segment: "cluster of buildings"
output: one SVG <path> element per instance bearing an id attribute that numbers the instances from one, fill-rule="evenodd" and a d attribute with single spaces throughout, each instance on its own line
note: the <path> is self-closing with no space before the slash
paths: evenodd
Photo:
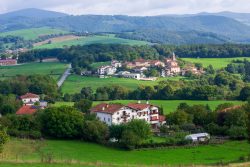
<path id="1" fill-rule="evenodd" d="M 137 102 L 139 103 L 131 103 L 126 105 L 118 104 L 114 104 L 102 103 L 96 106 L 91 109 L 91 113 L 95 113 L 99 119 L 99 120 L 104 122 L 108 125 L 116 124 L 117 125 L 124 123 L 126 123 L 134 119 L 144 120 L 149 123 L 152 127 L 152 128 L 156 128 L 161 125 L 165 123 L 165 118 L 164 116 L 159 114 L 159 108 L 156 106 L 152 105 L 148 103 L 144 104 L 139 101 Z"/>
<path id="2" fill-rule="evenodd" d="M 5 59 L 0 59 L 0 66 L 8 66 L 17 65 L 17 60 L 16 59 L 12 59 L 9 58 Z"/>
<path id="3" fill-rule="evenodd" d="M 97 69 L 97 74 L 98 74 L 100 78 L 104 78 L 106 76 L 116 76 L 126 78 L 130 78 L 140 80 L 154 80 L 158 79 L 154 77 L 147 78 L 145 77 L 144 72 L 149 70 L 152 68 L 157 68 L 161 77 L 169 77 L 173 76 L 182 75 L 183 76 L 187 74 L 187 72 L 191 72 L 192 74 L 199 75 L 204 73 L 205 72 L 201 69 L 197 69 L 194 65 L 190 64 L 183 68 L 180 67 L 175 54 L 174 52 L 173 55 L 163 61 L 157 60 L 152 60 L 138 59 L 134 61 L 130 62 L 126 62 L 122 63 L 118 61 L 112 61 L 110 65 L 102 66 Z M 124 67 L 121 69 L 126 69 L 126 71 L 118 70 L 122 68 L 120 67 Z"/>
<path id="4" fill-rule="evenodd" d="M 24 95 L 20 96 L 21 101 L 22 99 L 23 106 L 15 113 L 18 115 L 26 115 L 33 114 L 39 110 L 40 109 L 45 109 L 47 106 L 48 105 L 46 101 L 42 101 L 40 100 L 40 96 L 32 93 L 27 93 Z"/>

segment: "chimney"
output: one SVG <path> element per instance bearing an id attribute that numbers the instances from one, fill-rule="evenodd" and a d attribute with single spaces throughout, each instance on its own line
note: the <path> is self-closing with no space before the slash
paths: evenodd
<path id="1" fill-rule="evenodd" d="M 105 109 L 105 107 L 102 107 L 102 111 L 106 110 Z"/>
<path id="2" fill-rule="evenodd" d="M 146 104 L 149 104 L 149 101 L 147 99 Z"/>
<path id="3" fill-rule="evenodd" d="M 141 102 L 142 101 L 138 100 L 138 104 L 141 104 Z"/>

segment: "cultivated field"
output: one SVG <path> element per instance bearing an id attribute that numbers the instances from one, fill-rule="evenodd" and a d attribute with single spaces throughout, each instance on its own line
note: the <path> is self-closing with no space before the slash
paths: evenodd
<path id="1" fill-rule="evenodd" d="M 46 62 L 42 63 L 31 63 L 14 66 L 0 66 L 0 78 L 3 79 L 8 77 L 12 77 L 18 75 L 28 75 L 37 74 L 50 75 L 57 80 L 63 73 L 68 66 L 69 65 L 57 62 Z"/>
<path id="2" fill-rule="evenodd" d="M 227 66 L 229 64 L 234 60 L 243 60 L 245 59 L 250 60 L 250 57 L 246 58 L 242 57 L 239 57 L 235 58 L 183 58 L 183 60 L 188 61 L 194 63 L 202 63 L 203 65 L 203 67 L 207 67 L 207 66 L 211 65 L 215 68 L 213 69 L 218 69 L 223 68 Z"/>
<path id="3" fill-rule="evenodd" d="M 48 39 L 44 41 L 33 44 L 34 47 L 42 46 L 43 45 L 47 45 L 49 42 L 54 43 L 58 43 L 68 41 L 75 40 L 79 40 L 80 38 L 80 37 L 73 35 L 63 35 L 65 36 L 61 36 Z"/>
<path id="4" fill-rule="evenodd" d="M 157 85 L 158 82 L 163 80 L 167 80 L 167 78 L 163 78 L 160 79 L 156 81 L 139 81 L 134 79 L 122 78 L 114 78 L 116 77 L 108 78 L 89 77 L 85 77 L 76 75 L 70 75 L 72 76 L 68 77 L 62 87 L 62 92 L 65 93 L 73 94 L 74 93 L 79 93 L 82 88 L 85 87 L 90 87 L 94 90 L 98 89 L 97 88 L 102 86 L 117 85 L 123 86 L 127 88 L 132 90 L 137 88 L 137 87 L 141 85 L 148 86 L 152 86 Z M 174 80 L 183 79 L 183 77 L 174 77 L 172 78 L 168 78 Z"/>
<path id="5" fill-rule="evenodd" d="M 70 40 L 59 42 L 55 42 L 50 44 L 46 44 L 39 46 L 34 47 L 34 49 L 38 49 L 49 48 L 47 49 L 56 48 L 63 48 L 64 46 L 81 45 L 98 44 L 120 44 L 137 45 L 145 45 L 150 43 L 142 41 L 125 39 L 115 37 L 114 35 L 104 35 L 102 36 L 95 36 L 81 37 L 78 39 Z"/>
<path id="6" fill-rule="evenodd" d="M 38 38 L 40 36 L 48 35 L 52 34 L 69 33 L 66 31 L 45 27 L 41 28 L 33 28 L 20 30 L 12 31 L 1 33 L 0 32 L 0 36 L 8 36 L 6 35 L 18 36 L 22 37 L 27 40 L 34 40 Z"/>
<path id="7" fill-rule="evenodd" d="M 197 105 L 201 104 L 204 105 L 208 104 L 212 110 L 215 110 L 216 108 L 219 104 L 228 103 L 232 103 L 235 105 L 239 105 L 245 103 L 241 101 L 225 101 L 221 100 L 215 101 L 206 101 L 188 100 L 149 100 L 150 104 L 156 105 L 160 107 L 163 107 L 164 113 L 165 114 L 167 114 L 176 110 L 180 103 L 186 103 L 190 105 Z M 136 102 L 138 101 L 132 100 L 116 100 L 114 101 L 108 101 L 108 103 L 116 103 L 127 104 L 129 103 Z M 72 106 L 75 104 L 72 102 L 57 102 L 53 105 L 56 106 L 61 106 L 65 105 L 68 106 Z M 93 105 L 96 105 L 103 102 L 94 102 Z M 145 101 L 142 101 L 142 103 L 145 103 Z"/>
<path id="8" fill-rule="evenodd" d="M 177 165 L 206 164 L 225 163 L 238 161 L 241 156 L 246 156 L 250 154 L 250 145 L 245 141 L 232 141 L 219 145 L 211 145 L 187 148 L 182 148 L 182 147 L 173 149 L 169 148 L 165 148 L 152 150 L 130 151 L 126 151 L 114 149 L 91 143 L 79 141 L 46 140 L 38 141 L 19 139 L 12 139 L 6 146 L 2 155 L 1 158 L 6 161 L 24 161 L 41 162 L 41 158 L 47 155 L 51 156 L 52 161 L 64 162 L 66 164 L 72 162 L 78 163 L 78 167 L 81 162 L 86 164 L 84 166 L 92 166 L 87 164 L 97 164 L 95 166 L 111 166 L 116 164 L 118 166 L 126 166 L 133 165 L 137 166 L 148 165 Z M 10 164 L 5 164 L 6 167 L 12 166 Z M 37 166 L 41 166 L 41 164 L 37 164 Z M 50 166 L 55 166 L 51 164 Z"/>

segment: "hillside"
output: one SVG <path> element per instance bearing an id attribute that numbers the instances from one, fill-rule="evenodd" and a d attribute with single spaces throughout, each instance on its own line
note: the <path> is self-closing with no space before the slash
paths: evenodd
<path id="1" fill-rule="evenodd" d="M 226 13 L 212 14 L 182 15 L 177 16 L 173 15 L 154 16 L 146 17 L 115 15 L 114 16 L 108 15 L 89 15 L 73 16 L 55 12 L 33 9 L 29 9 L 25 10 L 19 11 L 0 15 L 0 32 L 31 28 L 44 27 L 59 28 L 68 31 L 98 33 L 119 33 L 121 37 L 132 39 L 146 40 L 146 41 L 170 44 L 186 44 L 209 43 L 250 43 L 250 27 L 247 25 L 241 22 L 243 16 L 234 14 L 234 15 Z"/>

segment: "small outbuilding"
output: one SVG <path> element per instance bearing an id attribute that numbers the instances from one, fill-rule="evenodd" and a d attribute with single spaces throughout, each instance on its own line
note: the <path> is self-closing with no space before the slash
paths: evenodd
<path id="1" fill-rule="evenodd" d="M 192 134 L 185 136 L 186 141 L 187 140 L 191 140 L 193 142 L 204 142 L 209 140 L 210 139 L 210 135 L 207 133 L 200 133 L 196 134 Z"/>

